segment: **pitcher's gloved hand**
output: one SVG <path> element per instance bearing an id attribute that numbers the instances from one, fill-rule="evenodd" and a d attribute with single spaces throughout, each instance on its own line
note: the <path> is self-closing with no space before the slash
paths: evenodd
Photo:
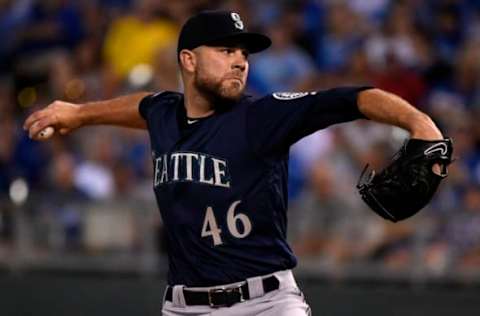
<path id="1" fill-rule="evenodd" d="M 447 176 L 447 167 L 452 161 L 453 146 L 450 137 L 442 140 L 431 140 L 409 139 L 395 155 L 392 162 L 383 170 L 377 174 L 374 170 L 367 174 L 367 165 L 361 175 L 357 187 L 362 198 L 371 209 L 381 216 L 394 222 L 405 219 L 414 215 L 430 202 L 441 181 Z M 440 165 L 440 174 L 435 173 L 432 169 L 435 164 Z"/>

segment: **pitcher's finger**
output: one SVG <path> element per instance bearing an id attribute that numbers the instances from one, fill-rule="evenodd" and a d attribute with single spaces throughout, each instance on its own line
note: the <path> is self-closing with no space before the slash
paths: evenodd
<path id="1" fill-rule="evenodd" d="M 29 130 L 29 136 L 30 138 L 34 138 L 38 133 L 44 129 L 49 126 L 52 126 L 53 124 L 52 120 L 48 117 L 35 121 L 30 127 Z"/>
<path id="2" fill-rule="evenodd" d="M 63 128 L 59 130 L 59 133 L 62 135 L 68 135 L 66 134 L 70 133 L 71 129 L 67 128 Z"/>
<path id="3" fill-rule="evenodd" d="M 28 116 L 28 117 L 25 121 L 23 126 L 24 130 L 29 130 L 34 123 L 39 120 L 48 115 L 45 110 L 39 110 L 41 111 L 37 111 Z"/>

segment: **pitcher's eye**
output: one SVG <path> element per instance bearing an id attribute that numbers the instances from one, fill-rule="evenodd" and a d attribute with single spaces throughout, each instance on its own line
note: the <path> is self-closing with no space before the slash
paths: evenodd
<path id="1" fill-rule="evenodd" d="M 229 54 L 233 53 L 233 49 L 229 48 L 221 48 L 220 51 L 221 52 L 225 54 Z"/>

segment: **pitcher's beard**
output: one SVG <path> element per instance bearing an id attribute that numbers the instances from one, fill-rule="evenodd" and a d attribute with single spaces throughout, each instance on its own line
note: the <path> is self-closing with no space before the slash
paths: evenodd
<path id="1" fill-rule="evenodd" d="M 194 84 L 197 90 L 206 96 L 211 102 L 216 107 L 223 104 L 230 104 L 239 101 L 244 91 L 244 87 L 236 87 L 241 85 L 241 83 L 234 81 L 226 85 L 221 81 L 216 82 L 212 80 L 201 78 L 197 75 L 194 80 Z"/>

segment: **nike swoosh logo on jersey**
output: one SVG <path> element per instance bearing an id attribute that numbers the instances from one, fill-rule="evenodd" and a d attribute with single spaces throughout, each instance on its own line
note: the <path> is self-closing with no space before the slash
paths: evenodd
<path id="1" fill-rule="evenodd" d="M 440 152 L 442 155 L 446 155 L 448 151 L 448 149 L 447 144 L 443 143 L 437 143 L 426 149 L 424 152 L 425 155 L 428 155 L 435 152 L 440 151 Z"/>
<path id="2" fill-rule="evenodd" d="M 191 120 L 187 119 L 187 124 L 193 124 L 199 121 L 198 119 L 196 120 Z"/>

